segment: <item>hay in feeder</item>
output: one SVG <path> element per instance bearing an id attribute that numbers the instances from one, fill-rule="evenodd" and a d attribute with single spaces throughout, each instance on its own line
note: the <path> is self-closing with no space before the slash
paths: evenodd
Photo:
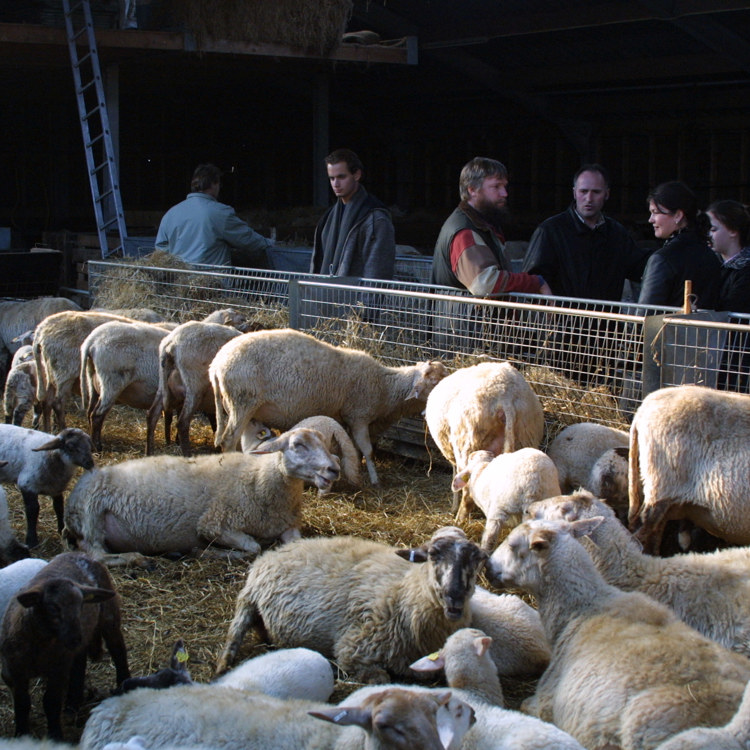
<path id="1" fill-rule="evenodd" d="M 170 11 L 175 20 L 184 24 L 197 38 L 199 48 L 206 37 L 258 44 L 262 43 L 284 45 L 310 53 L 325 55 L 339 44 L 351 16 L 353 5 L 352 0 L 276 0 L 272 2 L 261 0 L 171 0 Z"/>

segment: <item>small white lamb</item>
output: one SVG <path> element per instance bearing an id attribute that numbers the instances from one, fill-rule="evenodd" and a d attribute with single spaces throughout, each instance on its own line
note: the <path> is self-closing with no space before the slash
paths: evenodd
<path id="1" fill-rule="evenodd" d="M 510 453 L 506 453 L 496 456 L 488 451 L 475 451 L 470 454 L 465 465 L 459 465 L 451 487 L 455 492 L 467 487 L 469 498 L 465 496 L 456 520 L 461 523 L 467 520 L 472 504 L 476 504 L 485 514 L 486 522 L 480 546 L 489 553 L 494 550 L 503 527 L 509 519 L 520 517 L 529 503 L 547 497 L 560 494 L 557 470 L 551 459 L 541 451 L 534 448 L 523 448 Z"/>

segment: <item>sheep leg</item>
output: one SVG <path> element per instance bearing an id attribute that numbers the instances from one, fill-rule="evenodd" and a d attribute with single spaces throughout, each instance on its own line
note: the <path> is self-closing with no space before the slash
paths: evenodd
<path id="1" fill-rule="evenodd" d="M 364 457 L 370 480 L 372 485 L 379 485 L 379 480 L 373 459 L 373 451 L 370 439 L 368 425 L 358 424 L 356 425 L 351 425 L 352 437 L 354 442 Z"/>
<path id="2" fill-rule="evenodd" d="M 634 536 L 642 543 L 644 553 L 658 556 L 665 527 L 669 517 L 669 511 L 674 508 L 675 502 L 671 499 L 663 499 L 643 506 L 640 516 L 641 524 Z"/>
<path id="3" fill-rule="evenodd" d="M 22 736 L 30 733 L 29 721 L 31 706 L 31 700 L 29 692 L 29 678 L 11 679 L 3 673 L 3 680 L 11 687 L 13 696 L 15 731 L 15 736 Z"/>
<path id="4" fill-rule="evenodd" d="M 82 705 L 84 696 L 84 689 L 87 660 L 87 652 L 84 650 L 74 657 L 70 669 L 70 676 L 65 703 L 65 709 L 74 712 Z M 59 709 L 57 715 L 59 718 Z"/>
<path id="5" fill-rule="evenodd" d="M 21 490 L 25 511 L 27 529 L 26 538 L 26 545 L 30 548 L 38 546 L 37 525 L 39 510 L 38 494 L 26 490 Z"/>
<path id="6" fill-rule="evenodd" d="M 210 542 L 226 548 L 241 550 L 252 557 L 257 557 L 261 552 L 261 547 L 252 537 L 240 531 L 236 531 L 226 529 L 222 529 L 217 535 L 211 535 Z M 203 532 L 198 527 L 198 532 L 200 536 L 207 538 Z"/>
<path id="7" fill-rule="evenodd" d="M 215 674 L 220 675 L 227 671 L 235 663 L 240 646 L 246 633 L 253 625 L 258 612 L 248 593 L 243 589 L 238 598 L 233 618 L 229 628 L 224 648 L 217 662 Z"/>
<path id="8" fill-rule="evenodd" d="M 47 722 L 47 733 L 49 738 L 58 741 L 63 741 L 63 736 L 61 722 L 61 714 L 63 701 L 63 697 L 66 691 L 68 680 L 66 671 L 61 670 L 62 673 L 47 678 L 43 700 L 43 706 Z M 85 661 L 86 655 L 84 650 L 83 655 L 83 664 L 85 673 Z M 81 685 L 80 691 L 82 703 L 83 686 Z M 81 659 L 78 656 L 76 660 Z"/>
<path id="9" fill-rule="evenodd" d="M 58 533 L 61 533 L 64 527 L 64 498 L 62 494 L 53 496 L 53 507 L 57 521 Z"/>
<path id="10" fill-rule="evenodd" d="M 121 628 L 121 620 L 119 607 L 114 605 L 111 600 L 103 604 L 105 613 L 102 631 L 102 637 L 116 670 L 116 685 L 120 686 L 122 682 L 130 677 L 130 672 L 127 657 L 127 651 Z"/>
<path id="11" fill-rule="evenodd" d="M 163 405 L 161 392 L 158 391 L 147 413 L 147 431 L 146 456 L 154 455 L 155 444 L 155 433 L 156 427 L 162 412 Z"/>
<path id="12" fill-rule="evenodd" d="M 56 426 L 58 431 L 61 431 L 66 428 L 65 409 L 64 410 L 63 399 L 59 396 L 57 396 L 52 399 L 51 408 L 55 415 Z M 45 424 L 45 432 L 49 429 Z"/>
<path id="13" fill-rule="evenodd" d="M 178 442 L 183 456 L 188 457 L 192 455 L 192 450 L 190 440 L 190 430 L 191 422 L 197 406 L 196 401 L 191 392 L 186 392 L 178 418 L 177 426 L 178 436 Z"/>
<path id="14" fill-rule="evenodd" d="M 487 519 L 484 531 L 482 535 L 480 546 L 481 548 L 491 554 L 496 548 L 499 536 L 505 522 L 505 517 Z"/>
<path id="15" fill-rule="evenodd" d="M 458 524 L 462 524 L 469 520 L 472 508 L 474 507 L 474 502 L 467 487 L 463 487 L 460 492 L 461 497 L 458 510 L 456 517 L 456 521 Z"/>

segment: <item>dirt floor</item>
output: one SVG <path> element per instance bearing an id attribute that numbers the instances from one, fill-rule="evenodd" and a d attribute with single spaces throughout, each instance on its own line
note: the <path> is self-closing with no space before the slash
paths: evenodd
<path id="1" fill-rule="evenodd" d="M 112 573 L 122 599 L 124 631 L 132 675 L 145 675 L 167 665 L 175 639 L 184 638 L 190 655 L 189 665 L 194 681 L 210 681 L 247 568 L 247 562 L 200 559 L 154 559 L 153 569 L 112 569 Z M 431 463 L 403 458 L 380 449 L 375 456 L 382 485 L 375 488 L 366 483 L 363 489 L 349 494 L 332 493 L 320 499 L 313 489 L 308 489 L 302 536 L 351 534 L 393 545 L 408 546 L 424 543 L 438 527 L 451 524 L 450 468 L 436 455 Z M 144 456 L 145 436 L 145 413 L 117 406 L 105 421 L 103 432 L 104 452 L 96 457 L 100 465 Z M 66 739 L 77 740 L 90 710 L 114 688 L 114 669 L 106 653 L 102 661 L 88 665 L 86 704 L 77 716 L 65 716 Z M 39 547 L 33 551 L 34 556 L 47 559 L 65 550 L 58 536 L 50 499 L 40 497 Z M 13 713 L 11 696 L 5 685 L 0 682 L 0 736 L 13 736 Z M 22 501 L 15 487 L 6 486 L 13 526 L 21 540 L 25 530 Z M 212 453 L 212 434 L 208 424 L 195 419 L 192 434 L 197 453 Z M 35 736 L 43 737 L 46 727 L 41 703 L 42 689 L 38 683 L 32 692 L 32 725 Z M 515 707 L 533 691 L 533 682 L 504 682 L 508 706 Z M 358 687 L 339 672 L 334 700 L 339 700 Z M 483 527 L 483 520 L 477 513 L 464 530 L 478 543 Z M 266 647 L 247 637 L 240 658 L 262 653 Z M 81 414 L 71 411 L 68 425 L 87 429 Z M 162 436 L 157 435 L 157 452 L 179 453 L 174 446 L 166 447 Z"/>

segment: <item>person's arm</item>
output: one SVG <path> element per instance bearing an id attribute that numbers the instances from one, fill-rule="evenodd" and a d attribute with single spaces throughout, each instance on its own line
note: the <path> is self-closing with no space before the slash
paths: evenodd
<path id="1" fill-rule="evenodd" d="M 625 240 L 625 257 L 629 259 L 626 269 L 626 278 L 633 282 L 640 282 L 643 276 L 647 262 L 654 249 L 649 247 L 639 247 L 628 233 Z"/>
<path id="2" fill-rule="evenodd" d="M 671 266 L 663 254 L 658 251 L 651 255 L 646 264 L 642 280 L 641 290 L 638 301 L 639 304 L 664 305 L 669 304 L 670 293 L 674 274 Z"/>
<path id="3" fill-rule="evenodd" d="M 159 226 L 156 237 L 155 242 L 155 248 L 160 249 L 164 251 L 169 251 L 170 244 L 165 225 L 164 219 L 162 219 Z"/>
<path id="4" fill-rule="evenodd" d="M 544 225 L 540 225 L 533 233 L 524 257 L 522 272 L 541 275 L 554 290 L 559 275 L 557 255 L 554 244 L 548 230 Z"/>
<path id="5" fill-rule="evenodd" d="M 275 244 L 269 239 L 256 232 L 232 211 L 227 216 L 224 226 L 222 239 L 228 244 L 236 249 L 248 252 L 253 257 L 266 263 L 268 250 Z"/>
<path id="6" fill-rule="evenodd" d="M 499 267 L 496 259 L 490 249 L 479 235 L 468 229 L 457 232 L 452 241 L 450 256 L 451 267 L 458 280 L 476 297 L 487 297 L 507 293 L 551 293 L 542 276 L 525 273 L 514 273 L 505 271 Z"/>
<path id="7" fill-rule="evenodd" d="M 375 279 L 392 279 L 394 274 L 395 256 L 395 232 L 393 224 L 389 216 L 384 211 L 375 211 L 365 225 L 362 250 L 363 256 L 363 277 Z"/>

